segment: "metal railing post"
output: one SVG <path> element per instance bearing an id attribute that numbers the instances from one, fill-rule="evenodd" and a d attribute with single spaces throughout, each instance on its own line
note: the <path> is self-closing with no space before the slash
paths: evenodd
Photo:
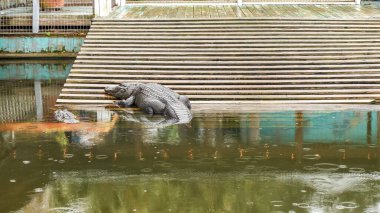
<path id="1" fill-rule="evenodd" d="M 35 80 L 34 83 L 35 98 L 36 108 L 36 115 L 37 121 L 39 121 L 43 120 L 43 101 L 42 96 L 41 81 L 39 80 Z"/>
<path id="2" fill-rule="evenodd" d="M 114 0 L 94 0 L 94 15 L 97 17 L 103 17 L 108 15 L 112 10 Z"/>
<path id="3" fill-rule="evenodd" d="M 34 33 L 38 33 L 39 31 L 39 25 L 40 9 L 40 4 L 39 0 L 33 0 L 33 6 L 32 23 L 32 32 Z"/>
<path id="4" fill-rule="evenodd" d="M 119 6 L 124 6 L 126 4 L 126 0 L 117 0 L 118 7 Z"/>
<path id="5" fill-rule="evenodd" d="M 94 0 L 93 3 L 94 10 L 94 14 L 95 16 L 99 16 L 100 12 L 99 10 L 100 6 L 99 4 L 100 4 L 99 0 Z"/>
<path id="6" fill-rule="evenodd" d="M 92 6 L 92 10 L 94 17 L 96 14 L 96 8 L 95 10 L 96 6 L 96 0 L 93 0 L 92 3 L 93 3 Z"/>

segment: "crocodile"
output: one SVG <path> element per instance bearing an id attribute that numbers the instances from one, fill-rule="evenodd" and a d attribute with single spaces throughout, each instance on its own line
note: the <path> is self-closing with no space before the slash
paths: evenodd
<path id="1" fill-rule="evenodd" d="M 58 110 L 54 111 L 54 117 L 57 121 L 72 124 L 79 123 L 79 120 L 77 120 L 76 116 L 72 113 L 66 109 L 56 109 Z"/>
<path id="2" fill-rule="evenodd" d="M 105 92 L 110 95 L 121 100 L 116 103 L 121 106 L 128 107 L 135 105 L 140 108 L 145 112 L 149 114 L 163 114 L 172 124 L 189 123 L 192 118 L 191 110 L 191 105 L 189 100 L 185 95 L 180 95 L 169 88 L 159 84 L 151 83 L 125 82 L 127 83 L 122 83 L 116 86 L 110 86 L 105 88 Z"/>

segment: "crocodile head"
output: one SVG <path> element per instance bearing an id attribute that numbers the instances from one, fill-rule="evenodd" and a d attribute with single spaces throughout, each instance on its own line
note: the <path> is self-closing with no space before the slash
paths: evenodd
<path id="1" fill-rule="evenodd" d="M 134 92 L 138 84 L 136 83 L 123 83 L 116 86 L 109 86 L 105 88 L 105 92 L 110 95 L 118 99 L 126 99 L 131 96 Z"/>

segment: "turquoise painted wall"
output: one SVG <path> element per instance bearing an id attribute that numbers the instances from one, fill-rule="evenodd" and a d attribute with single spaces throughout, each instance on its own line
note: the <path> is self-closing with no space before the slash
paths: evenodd
<path id="1" fill-rule="evenodd" d="M 264 143 L 282 142 L 283 143 L 291 143 L 295 141 L 295 121 L 296 119 L 295 112 L 291 112 L 285 111 L 287 112 L 265 113 L 260 113 L 260 126 L 261 128 L 260 133 L 260 137 Z"/>
<path id="2" fill-rule="evenodd" d="M 371 131 L 370 135 L 371 143 L 376 143 L 377 129 L 377 112 L 357 112 L 344 111 L 342 112 L 320 113 L 304 113 L 305 122 L 304 135 L 304 140 L 308 142 L 324 142 L 328 143 L 335 142 L 342 142 L 360 144 L 367 144 L 367 131 L 368 113 L 371 124 Z"/>
<path id="3" fill-rule="evenodd" d="M 367 143 L 367 133 L 368 117 L 370 120 L 371 125 L 370 140 L 371 143 L 376 143 L 377 131 L 378 126 L 377 121 L 377 112 L 364 112 L 343 111 L 339 112 L 303 112 L 303 139 L 304 143 L 342 143 L 365 144 Z M 287 143 L 295 143 L 295 126 L 296 120 L 295 112 L 260 113 L 260 133 L 261 143 L 276 143 L 280 142 L 285 144 Z"/>
<path id="4" fill-rule="evenodd" d="M 0 80 L 33 80 L 31 79 L 40 80 L 61 79 L 65 79 L 68 75 L 71 69 L 72 65 L 71 63 L 65 64 L 64 63 L 58 64 L 49 64 L 51 63 L 43 64 L 31 64 L 25 63 L 27 64 L 6 64 L 0 65 Z"/>
<path id="5" fill-rule="evenodd" d="M 79 52 L 80 48 L 84 41 L 84 37 L 46 37 L 48 36 L 40 37 L 27 37 L 22 36 L 18 37 L 0 37 L 0 51 L 7 53 L 30 53 L 53 52 Z"/>

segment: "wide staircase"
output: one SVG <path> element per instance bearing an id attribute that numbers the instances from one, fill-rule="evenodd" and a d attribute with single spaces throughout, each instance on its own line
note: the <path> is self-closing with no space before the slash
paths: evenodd
<path id="1" fill-rule="evenodd" d="M 187 95 L 193 103 L 294 103 L 375 103 L 380 97 L 380 20 L 293 20 L 223 19 L 187 20 L 99 20 L 94 21 L 57 102 L 61 105 L 80 104 L 95 104 L 100 105 L 113 103 L 113 98 L 104 94 L 104 87 L 128 81 L 155 82 L 168 86 L 181 94 Z"/>

